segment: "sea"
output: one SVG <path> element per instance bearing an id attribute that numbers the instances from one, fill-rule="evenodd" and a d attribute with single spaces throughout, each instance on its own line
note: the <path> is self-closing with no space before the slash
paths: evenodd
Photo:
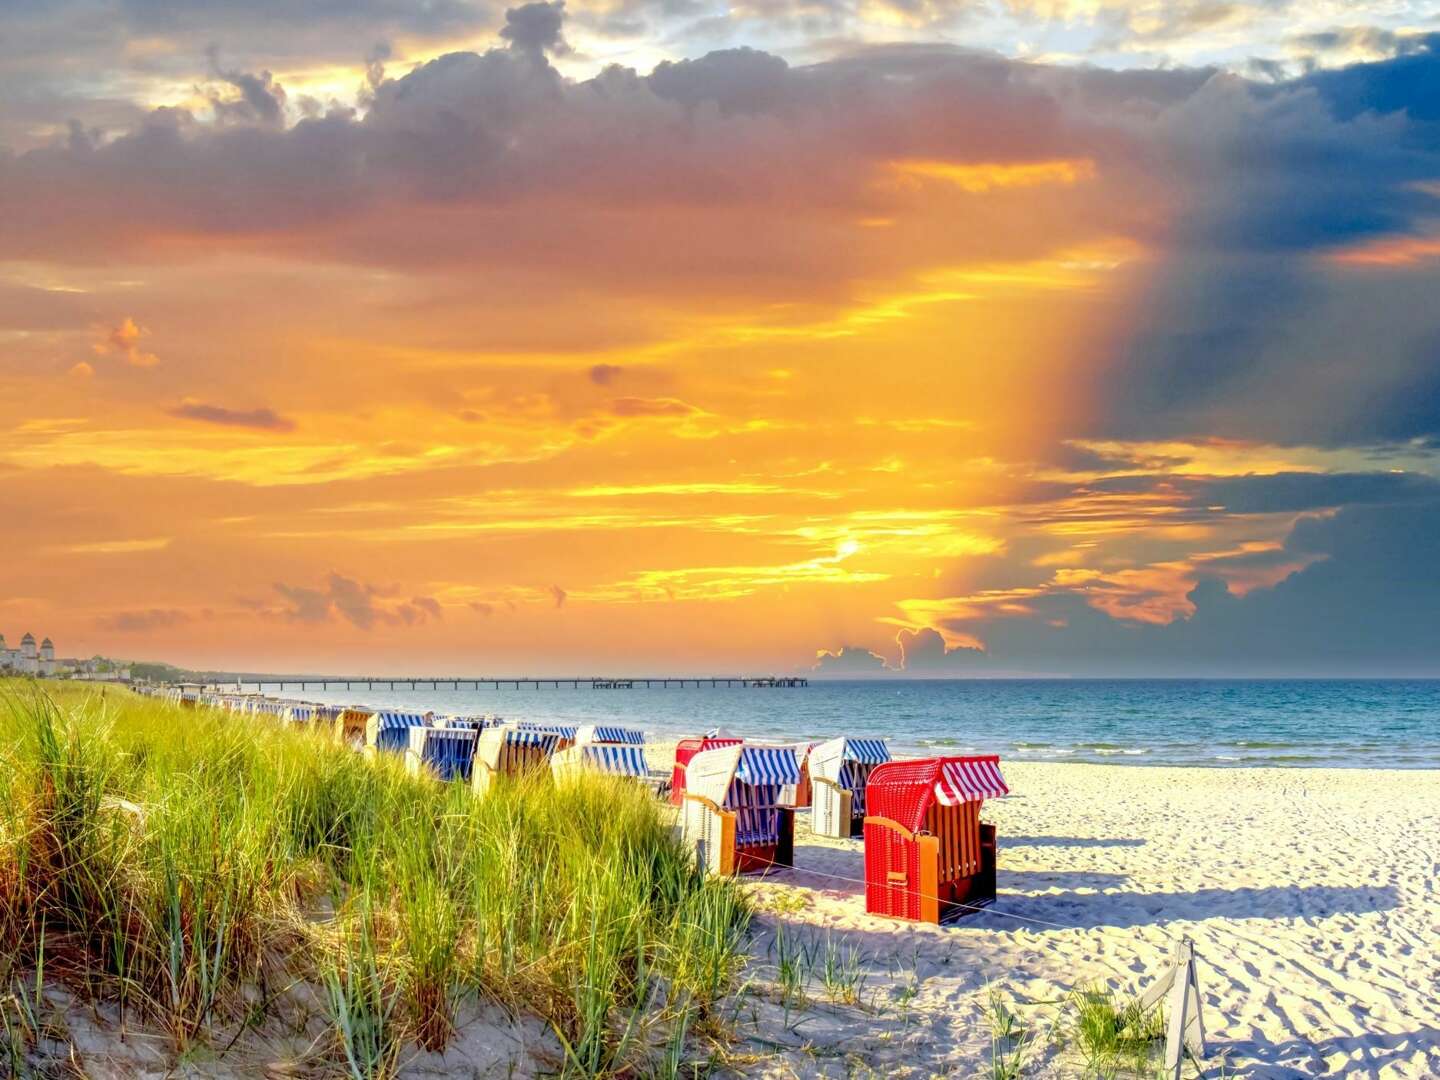
<path id="1" fill-rule="evenodd" d="M 889 680 L 813 680 L 808 686 L 784 688 L 711 687 L 608 689 L 369 689 L 290 692 L 311 701 L 464 715 L 493 714 L 509 719 L 583 723 L 609 721 L 640 727 L 655 739 L 676 739 L 719 728 L 764 741 L 818 740 L 842 735 L 886 737 L 896 754 L 997 753 L 1007 760 L 1094 762 L 1131 765 L 1440 768 L 1440 680 Z"/>

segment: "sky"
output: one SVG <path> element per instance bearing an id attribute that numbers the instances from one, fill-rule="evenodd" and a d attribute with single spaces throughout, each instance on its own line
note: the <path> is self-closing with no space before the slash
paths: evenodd
<path id="1" fill-rule="evenodd" d="M 462 0 L 0 0 L 0 633 L 50 635 L 62 656 L 99 654 L 236 670 L 496 674 L 806 673 L 822 676 L 1440 676 L 1440 7 L 1402 0 L 573 0 L 513 7 Z"/>

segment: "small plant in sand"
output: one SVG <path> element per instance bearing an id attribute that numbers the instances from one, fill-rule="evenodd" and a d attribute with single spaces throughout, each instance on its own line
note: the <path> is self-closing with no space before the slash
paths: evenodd
<path id="1" fill-rule="evenodd" d="M 813 962 L 809 952 L 793 935 L 787 932 L 784 924 L 779 924 L 772 949 L 776 963 L 777 979 L 781 1002 L 787 1013 L 791 1010 L 803 1008 L 806 1003 L 806 990 Z"/>
<path id="2" fill-rule="evenodd" d="M 837 942 L 828 934 L 824 944 L 821 968 L 822 981 L 827 995 L 832 1002 L 839 1004 L 859 1005 L 861 998 L 861 989 L 866 979 L 863 954 L 859 948 L 844 941 Z"/>
<path id="3" fill-rule="evenodd" d="M 1145 1076 L 1150 1072 L 1151 1059 L 1156 1046 L 1165 1040 L 1166 1026 L 1163 1009 L 1159 1007 L 1146 1011 L 1136 999 L 1123 1004 L 1117 1003 L 1113 992 L 1101 984 L 1077 988 L 1071 995 L 1071 1006 L 1074 1014 L 1071 1033 L 1085 1060 L 1087 1074 L 1108 1079 L 1124 1075 Z"/>
<path id="4" fill-rule="evenodd" d="M 1030 1054 L 1035 1047 L 1038 1030 L 1024 1023 L 1000 989 L 992 984 L 987 987 L 986 1015 L 991 1031 L 991 1080 L 1018 1080 L 1022 1075 Z"/>

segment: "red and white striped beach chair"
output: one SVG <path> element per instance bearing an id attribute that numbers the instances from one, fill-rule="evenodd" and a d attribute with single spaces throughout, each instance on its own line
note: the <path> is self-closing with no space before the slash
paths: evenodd
<path id="1" fill-rule="evenodd" d="M 876 765 L 869 775 L 867 790 L 868 813 L 863 822 L 867 912 L 935 924 L 993 901 L 995 897 L 996 835 L 994 826 L 979 821 L 983 799 L 1004 796 L 1009 790 L 1000 772 L 997 755 L 966 757 L 941 757 Z"/>
<path id="2" fill-rule="evenodd" d="M 739 744 L 698 752 L 687 763 L 687 784 L 682 803 L 682 835 L 705 868 L 724 875 L 793 865 L 793 809 L 779 804 L 781 788 L 798 780 L 799 766 L 793 747 L 767 747 Z"/>

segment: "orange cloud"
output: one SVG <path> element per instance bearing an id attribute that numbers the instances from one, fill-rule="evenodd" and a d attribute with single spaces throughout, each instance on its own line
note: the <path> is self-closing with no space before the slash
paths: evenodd
<path id="1" fill-rule="evenodd" d="M 97 356 L 118 356 L 131 366 L 145 368 L 156 366 L 160 361 L 155 354 L 144 351 L 140 346 L 140 341 L 150 335 L 150 330 L 136 323 L 132 317 L 126 316 L 118 325 L 105 329 L 92 348 Z"/>

